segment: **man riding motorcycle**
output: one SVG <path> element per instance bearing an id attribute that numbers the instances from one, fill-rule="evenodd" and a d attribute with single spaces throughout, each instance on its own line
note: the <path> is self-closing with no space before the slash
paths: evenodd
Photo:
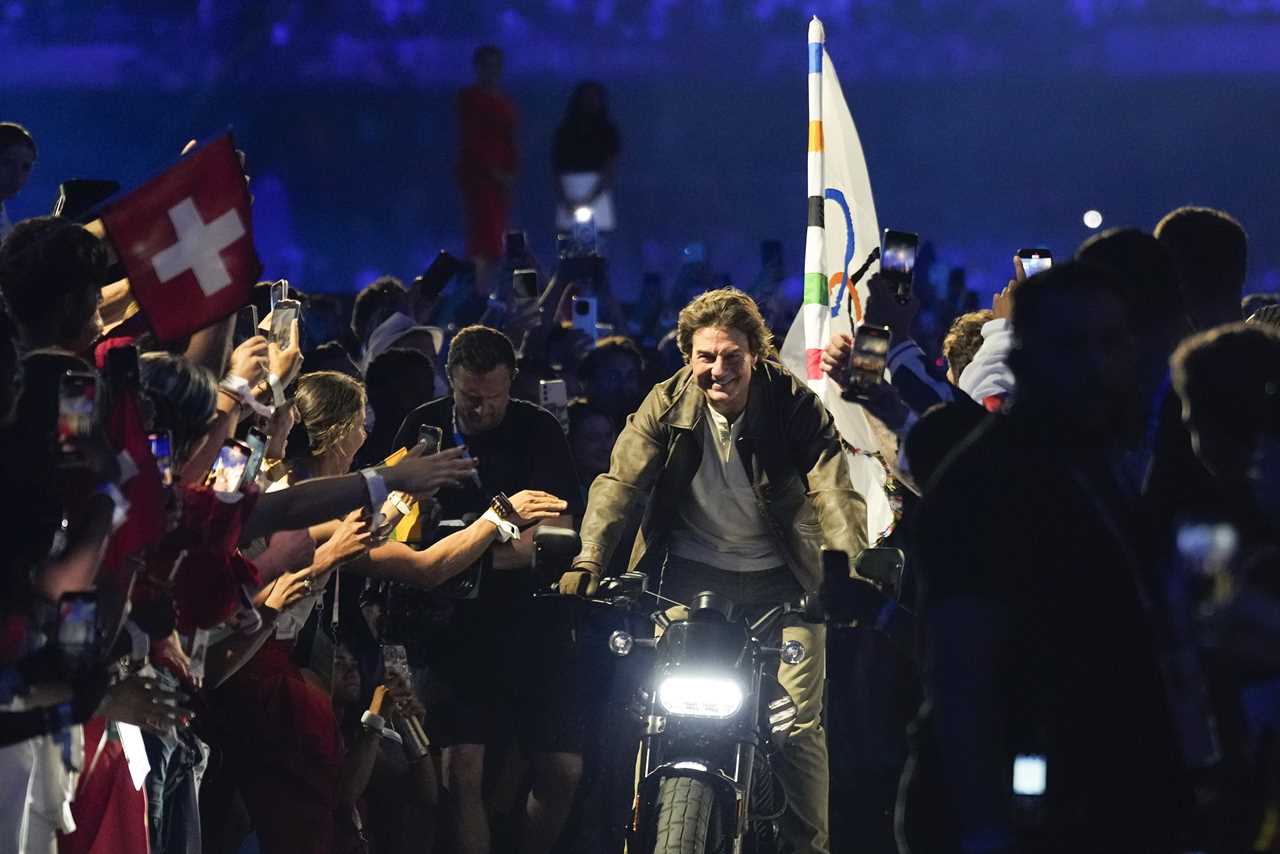
<path id="1" fill-rule="evenodd" d="M 633 511 L 643 508 L 644 517 L 628 567 L 657 579 L 659 595 L 687 604 L 703 589 L 724 595 L 748 615 L 817 589 L 821 576 L 820 549 L 824 544 L 855 559 L 867 544 L 865 501 L 853 488 L 834 423 L 817 396 L 776 361 L 770 334 L 754 300 L 734 288 L 724 288 L 699 295 L 680 312 L 676 337 L 687 366 L 651 390 L 614 445 L 610 471 L 594 480 L 581 529 L 582 549 L 560 584 L 561 593 L 591 595 Z M 825 672 L 825 629 L 790 617 L 782 623 L 782 639 L 800 641 L 809 653 L 802 664 L 780 668 L 778 678 L 797 704 L 798 715 L 777 770 L 789 803 L 780 831 L 796 853 L 825 854 L 828 850 L 828 757 L 820 710 Z"/>

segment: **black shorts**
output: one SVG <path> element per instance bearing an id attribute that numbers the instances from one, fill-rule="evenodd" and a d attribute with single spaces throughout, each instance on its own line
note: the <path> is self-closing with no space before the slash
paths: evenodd
<path id="1" fill-rule="evenodd" d="M 583 685 L 573 615 L 562 600 L 494 596 L 491 588 L 486 598 L 458 603 L 448 632 L 437 635 L 426 652 L 427 666 L 426 690 L 427 732 L 434 744 L 445 747 L 461 744 L 499 744 L 513 737 L 526 753 L 581 752 L 584 738 Z"/>

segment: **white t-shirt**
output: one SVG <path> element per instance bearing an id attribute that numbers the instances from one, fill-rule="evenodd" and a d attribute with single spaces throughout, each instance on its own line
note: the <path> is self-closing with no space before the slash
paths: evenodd
<path id="1" fill-rule="evenodd" d="M 778 552 L 736 446 L 742 423 L 741 416 L 732 425 L 709 405 L 703 423 L 704 438 L 701 464 L 690 486 L 688 498 L 677 511 L 677 524 L 672 536 L 670 550 L 675 555 L 729 571 L 742 572 L 758 572 L 785 565 L 785 560 Z"/>

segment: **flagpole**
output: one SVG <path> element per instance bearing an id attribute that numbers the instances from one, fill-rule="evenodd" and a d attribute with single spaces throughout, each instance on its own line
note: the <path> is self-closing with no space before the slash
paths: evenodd
<path id="1" fill-rule="evenodd" d="M 825 382 L 821 369 L 821 355 L 824 348 L 829 319 L 828 306 L 829 300 L 824 258 L 825 235 L 823 214 L 824 202 L 824 149 L 822 115 L 822 73 L 825 33 L 821 22 L 815 15 L 808 26 L 808 76 L 807 221 L 804 266 L 804 290 L 802 310 L 805 333 L 806 378 L 809 386 L 820 394 Z"/>

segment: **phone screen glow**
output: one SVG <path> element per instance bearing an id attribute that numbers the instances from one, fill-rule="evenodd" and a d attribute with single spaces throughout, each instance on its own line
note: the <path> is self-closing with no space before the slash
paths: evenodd
<path id="1" fill-rule="evenodd" d="M 1030 258 L 1022 257 L 1022 266 L 1027 277 L 1035 275 L 1051 268 L 1052 264 L 1052 257 L 1040 257 Z"/>
<path id="2" fill-rule="evenodd" d="M 1014 794 L 1022 796 L 1040 796 L 1044 794 L 1046 786 L 1047 770 L 1047 763 L 1044 756 L 1036 755 L 1017 755 L 1014 760 L 1012 785 Z"/>

